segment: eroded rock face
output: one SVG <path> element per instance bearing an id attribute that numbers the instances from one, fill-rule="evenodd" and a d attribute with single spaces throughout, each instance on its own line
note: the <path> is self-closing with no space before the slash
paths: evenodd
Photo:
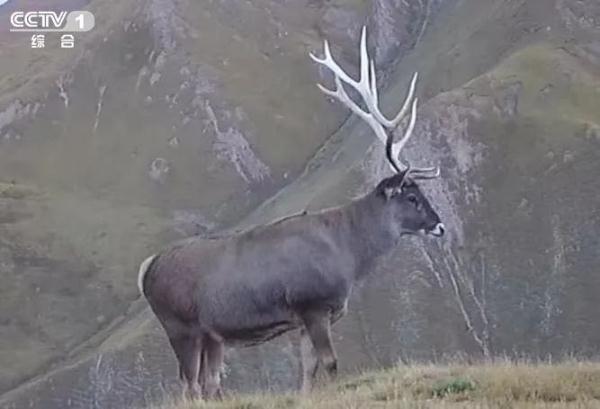
<path id="1" fill-rule="evenodd" d="M 319 51 L 323 37 L 330 39 L 344 66 L 357 62 L 356 45 L 361 24 L 368 22 L 379 70 L 389 85 L 381 100 L 386 113 L 403 101 L 407 82 L 414 70 L 421 72 L 419 121 L 406 155 L 416 165 L 440 163 L 443 178 L 422 184 L 450 231 L 443 239 L 408 239 L 354 292 L 349 315 L 335 327 L 341 369 L 390 364 L 403 360 L 451 356 L 596 354 L 600 331 L 595 320 L 600 219 L 596 178 L 600 171 L 600 84 L 596 29 L 600 16 L 592 2 L 548 1 L 428 1 L 326 2 L 314 1 L 198 2 L 159 0 L 145 2 L 129 0 L 109 10 L 90 2 L 100 24 L 95 34 L 66 61 L 43 53 L 44 74 L 30 82 L 25 76 L 42 69 L 38 60 L 25 64 L 31 56 L 3 47 L 0 88 L 0 166 L 4 184 L 0 186 L 0 269 L 4 282 L 0 299 L 1 352 L 1 408 L 127 407 L 155 402 L 178 391 L 175 361 L 162 331 L 136 292 L 135 273 L 140 260 L 174 237 L 242 229 L 303 210 L 341 204 L 372 188 L 389 170 L 383 161 L 383 148 L 355 118 L 341 124 L 348 112 L 320 95 L 313 82 L 329 77 L 311 64 L 306 52 Z M 289 389 L 297 384 L 298 366 L 293 335 L 259 348 L 227 351 L 225 386 L 238 391 Z"/>
<path id="2" fill-rule="evenodd" d="M 598 17 L 600 10 L 600 6 L 595 2 L 556 0 L 556 8 L 561 19 L 567 29 L 573 32 L 583 31 L 593 35 L 600 35 L 600 22 L 598 21 Z"/>

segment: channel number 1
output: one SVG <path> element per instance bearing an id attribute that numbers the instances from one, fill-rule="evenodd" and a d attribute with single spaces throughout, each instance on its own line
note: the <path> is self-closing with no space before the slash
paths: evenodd
<path id="1" fill-rule="evenodd" d="M 85 26 L 85 21 L 84 14 L 80 14 L 80 15 L 75 18 L 75 19 L 79 24 L 79 28 L 80 30 L 84 30 Z"/>

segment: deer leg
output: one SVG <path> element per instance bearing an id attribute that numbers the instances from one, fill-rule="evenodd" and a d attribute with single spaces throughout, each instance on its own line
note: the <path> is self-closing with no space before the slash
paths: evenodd
<path id="1" fill-rule="evenodd" d="M 203 341 L 203 346 L 201 350 L 200 357 L 200 362 L 198 376 L 198 383 L 204 395 L 205 386 L 206 382 L 206 368 L 207 356 L 206 343 L 207 342 Z"/>
<path id="2" fill-rule="evenodd" d="M 169 342 L 175 354 L 177 359 L 178 369 L 179 378 L 181 382 L 185 382 L 185 378 L 184 374 L 183 365 L 181 364 L 182 358 L 181 353 L 183 348 L 179 345 L 183 342 L 179 341 L 184 337 L 178 334 L 177 335 L 170 333 L 172 332 L 167 331 Z"/>
<path id="3" fill-rule="evenodd" d="M 179 367 L 180 375 L 187 384 L 186 393 L 187 397 L 193 400 L 201 398 L 201 390 L 198 384 L 198 375 L 200 366 L 201 338 L 186 335 L 180 335 L 173 337 L 168 337 L 179 362 Z"/>
<path id="4" fill-rule="evenodd" d="M 301 393 L 308 393 L 312 389 L 312 385 L 317 373 L 319 360 L 311 339 L 306 329 L 302 328 L 300 332 L 300 351 L 302 371 L 302 378 Z"/>
<path id="5" fill-rule="evenodd" d="M 221 380 L 221 372 L 223 364 L 224 354 L 224 344 L 208 336 L 205 339 L 205 349 L 206 353 L 205 372 L 204 392 L 207 399 L 222 399 Z"/>
<path id="6" fill-rule="evenodd" d="M 330 378 L 334 378 L 337 374 L 337 358 L 331 338 L 331 322 L 329 314 L 320 312 L 318 313 L 306 314 L 303 318 L 306 330 L 311 340 L 319 360 L 322 363 Z"/>

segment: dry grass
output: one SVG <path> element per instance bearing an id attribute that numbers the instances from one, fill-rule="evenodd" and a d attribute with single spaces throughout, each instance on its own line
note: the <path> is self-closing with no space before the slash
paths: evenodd
<path id="1" fill-rule="evenodd" d="M 334 384 L 328 385 L 306 397 L 294 394 L 280 395 L 253 395 L 233 396 L 220 403 L 179 403 L 162 409 L 274 409 L 292 408 L 297 409 L 356 409 L 360 408 L 453 409 L 496 409 L 521 408 L 525 409 L 586 408 L 600 408 L 600 364 L 574 362 L 557 365 L 498 362 L 498 363 L 474 366 L 459 365 L 441 366 L 427 365 L 405 366 L 385 371 L 366 373 L 357 377 L 344 379 Z"/>

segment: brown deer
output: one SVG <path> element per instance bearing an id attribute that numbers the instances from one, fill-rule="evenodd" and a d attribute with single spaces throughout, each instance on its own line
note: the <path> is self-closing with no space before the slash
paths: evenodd
<path id="1" fill-rule="evenodd" d="M 331 326 L 345 313 L 349 296 L 355 282 L 372 270 L 374 262 L 395 247 L 402 236 L 422 232 L 437 236 L 443 236 L 444 228 L 438 216 L 420 190 L 415 181 L 439 176 L 439 168 L 412 168 L 400 162 L 397 156 L 411 135 L 415 125 L 417 102 L 413 97 L 417 76 L 413 77 L 404 106 L 393 119 L 389 120 L 379 110 L 374 64 L 369 58 L 366 47 L 366 29 L 363 28 L 360 49 L 360 80 L 356 81 L 346 74 L 333 59 L 326 40 L 323 59 L 310 55 L 318 63 L 330 69 L 335 77 L 336 88 L 331 90 L 319 85 L 324 93 L 338 99 L 369 124 L 379 139 L 385 143 L 387 160 L 396 174 L 382 180 L 371 192 L 343 206 L 314 213 L 303 213 L 226 237 L 212 239 L 193 237 L 176 242 L 143 262 L 140 267 L 138 281 L 139 287 L 165 331 L 178 360 L 181 380 L 187 382 L 187 393 L 192 398 L 221 398 L 220 376 L 224 346 L 248 346 L 263 343 L 289 331 L 299 329 L 303 372 L 302 391 L 309 391 L 320 363 L 332 377 L 337 373 L 337 360 L 331 338 Z M 353 102 L 343 88 L 343 82 L 355 89 L 362 98 L 366 111 Z M 410 110 L 411 115 L 404 134 L 397 143 L 392 133 Z"/>

